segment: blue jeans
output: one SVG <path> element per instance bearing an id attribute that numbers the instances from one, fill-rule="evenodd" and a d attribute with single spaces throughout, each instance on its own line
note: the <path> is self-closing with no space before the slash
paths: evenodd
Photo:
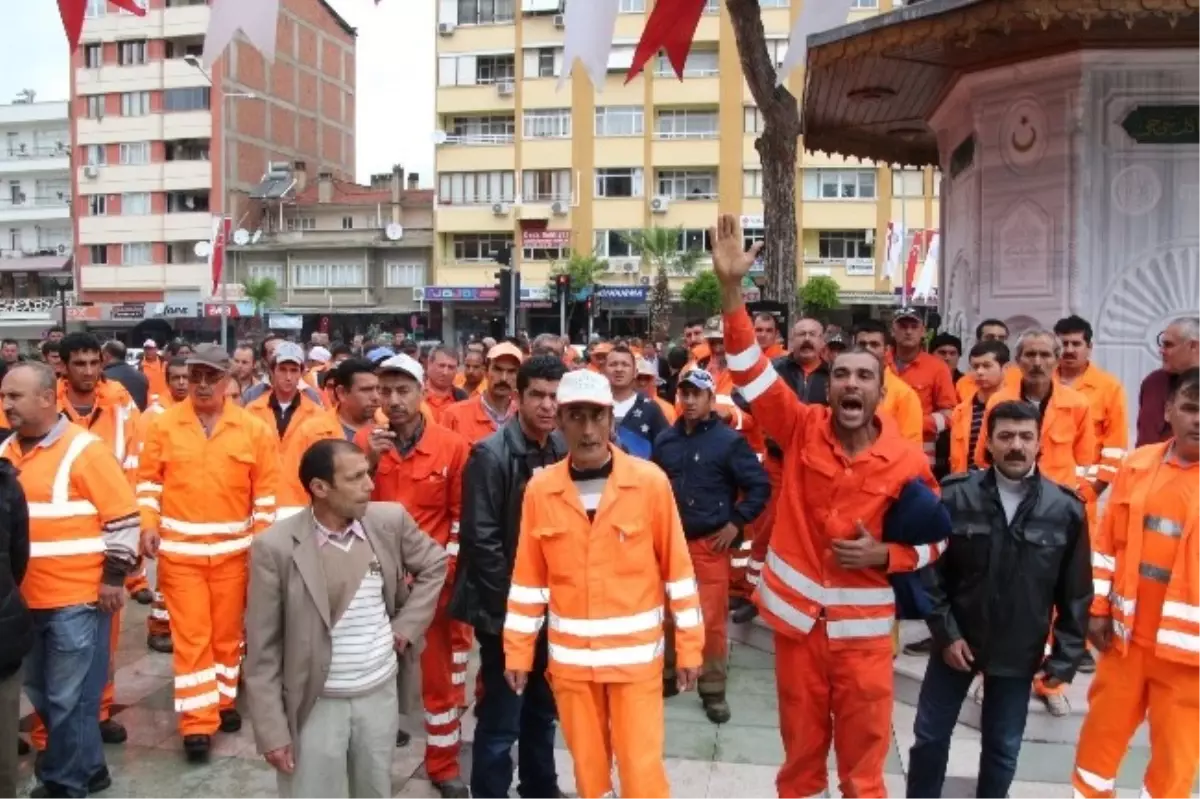
<path id="1" fill-rule="evenodd" d="M 519 741 L 518 794 L 523 797 L 553 797 L 559 795 L 554 757 L 555 729 L 557 713 L 552 691 L 546 678 L 547 642 L 545 630 L 539 635 L 533 668 L 522 696 L 515 695 L 504 679 L 504 655 L 501 637 L 476 630 L 480 650 L 483 693 L 478 705 L 478 718 L 474 739 L 470 793 L 478 799 L 496 799 L 509 796 L 513 775 L 512 746 Z"/>
<path id="2" fill-rule="evenodd" d="M 914 728 L 915 742 L 911 749 L 907 785 L 907 797 L 941 797 L 952 733 L 975 674 L 952 669 L 944 661 L 936 647 L 931 654 L 920 692 Z M 985 677 L 981 724 L 981 750 L 976 797 L 1006 797 L 1014 777 L 1026 721 L 1033 677 Z"/>
<path id="3" fill-rule="evenodd" d="M 47 747 L 37 761 L 36 776 L 44 785 L 70 796 L 86 797 L 88 779 L 106 766 L 98 722 L 100 699 L 107 677 L 110 615 L 101 612 L 93 605 L 75 605 L 64 608 L 32 611 L 35 628 L 35 644 L 24 662 L 24 688 L 34 708 L 47 727 Z"/>

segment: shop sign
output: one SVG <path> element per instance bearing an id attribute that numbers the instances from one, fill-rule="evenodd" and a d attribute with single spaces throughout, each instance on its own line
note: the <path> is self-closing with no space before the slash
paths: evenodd
<path id="1" fill-rule="evenodd" d="M 643 303 L 647 301 L 649 290 L 648 286 L 598 286 L 594 296 L 603 301 L 616 302 Z"/>
<path id="2" fill-rule="evenodd" d="M 196 318 L 199 307 L 199 303 L 192 301 L 186 302 L 167 302 L 159 304 L 157 314 L 164 318 Z"/>
<path id="3" fill-rule="evenodd" d="M 146 303 L 123 303 L 125 304 L 112 305 L 109 310 L 109 318 L 112 320 L 143 320 L 146 316 Z"/>
<path id="4" fill-rule="evenodd" d="M 1135 106 L 1121 122 L 1121 126 L 1132 139 L 1140 144 L 1170 145 L 1195 144 L 1200 143 L 1200 105 L 1169 105 L 1148 104 Z"/>
<path id="5" fill-rule="evenodd" d="M 548 287 L 544 286 L 534 286 L 530 287 L 522 287 L 520 290 L 520 302 L 547 302 L 550 298 L 550 291 Z"/>
<path id="6" fill-rule="evenodd" d="M 525 229 L 522 233 L 522 246 L 526 249 L 542 250 L 551 249 L 567 249 L 570 245 L 571 230 Z"/>
<path id="7" fill-rule="evenodd" d="M 218 318 L 224 315 L 230 318 L 248 318 L 254 316 L 254 306 L 252 302 L 237 302 L 223 306 L 218 303 L 206 303 L 204 306 L 204 316 L 210 318 Z M 221 312 L 224 306 L 224 314 Z"/>
<path id="8" fill-rule="evenodd" d="M 765 227 L 764 218 L 762 215 L 740 215 L 740 224 L 743 230 L 752 229 L 761 229 Z"/>
<path id="9" fill-rule="evenodd" d="M 271 329 L 286 330 L 303 330 L 303 318 L 301 315 L 281 314 L 270 314 L 268 317 L 268 325 Z"/>
<path id="10" fill-rule="evenodd" d="M 499 295 L 498 290 L 493 287 L 415 287 L 414 292 L 414 300 L 428 302 L 493 302 L 497 300 Z"/>
<path id="11" fill-rule="evenodd" d="M 92 305 L 90 306 L 69 306 L 67 309 L 67 317 L 69 321 L 99 321 L 102 317 L 102 310 L 100 306 Z"/>

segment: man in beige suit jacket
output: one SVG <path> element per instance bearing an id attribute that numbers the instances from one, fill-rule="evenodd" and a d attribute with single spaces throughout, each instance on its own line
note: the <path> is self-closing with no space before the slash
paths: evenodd
<path id="1" fill-rule="evenodd" d="M 251 550 L 245 674 L 246 695 L 259 750 L 279 773 L 280 796 L 392 796 L 390 769 L 402 701 L 415 693 L 397 685 L 415 678 L 420 639 L 432 619 L 448 568 L 445 550 L 418 529 L 408 512 L 398 504 L 368 502 L 372 485 L 365 456 L 350 442 L 330 439 L 314 444 L 302 458 L 299 475 L 313 502 L 310 510 L 277 522 L 254 540 Z"/>

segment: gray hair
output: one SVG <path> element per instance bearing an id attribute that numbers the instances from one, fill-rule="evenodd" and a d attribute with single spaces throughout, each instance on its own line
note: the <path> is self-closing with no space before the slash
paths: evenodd
<path id="1" fill-rule="evenodd" d="M 1026 341 L 1035 338 L 1047 338 L 1052 344 L 1053 351 L 1056 359 L 1061 358 L 1062 352 L 1062 346 L 1057 336 L 1051 331 L 1041 328 L 1033 328 L 1023 331 L 1018 337 L 1015 349 L 1015 356 L 1018 360 L 1021 357 Z"/>
<path id="2" fill-rule="evenodd" d="M 32 370 L 38 378 L 37 390 L 56 392 L 58 379 L 53 368 L 47 364 L 37 361 L 25 361 L 17 364 L 9 369 L 9 373 L 22 369 Z"/>
<path id="3" fill-rule="evenodd" d="M 540 354 L 549 354 L 560 355 L 564 348 L 561 337 L 557 334 L 547 333 L 537 335 L 531 344 L 531 353 L 535 355 Z"/>
<path id="4" fill-rule="evenodd" d="M 1185 341 L 1195 341 L 1200 340 L 1200 317 L 1192 316 L 1178 318 L 1172 321 L 1167 327 L 1175 329 Z"/>

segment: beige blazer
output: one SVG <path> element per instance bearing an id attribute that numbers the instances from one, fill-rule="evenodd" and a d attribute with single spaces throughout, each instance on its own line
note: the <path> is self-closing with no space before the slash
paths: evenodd
<path id="1" fill-rule="evenodd" d="M 255 538 L 251 547 L 248 601 L 246 616 L 247 646 L 244 667 L 245 693 L 259 751 L 265 753 L 292 744 L 322 691 L 332 658 L 331 625 L 328 591 L 317 547 L 316 530 L 310 513 L 304 512 L 279 521 Z M 370 503 L 362 524 L 382 569 L 386 607 L 394 631 L 411 644 L 400 660 L 401 713 L 413 710 L 404 706 L 406 697 L 420 696 L 411 686 L 406 691 L 405 682 L 419 680 L 418 657 L 423 635 L 432 620 L 447 572 L 448 556 L 443 548 L 420 530 L 408 512 L 396 503 Z M 405 573 L 414 576 L 411 588 L 405 585 Z"/>

